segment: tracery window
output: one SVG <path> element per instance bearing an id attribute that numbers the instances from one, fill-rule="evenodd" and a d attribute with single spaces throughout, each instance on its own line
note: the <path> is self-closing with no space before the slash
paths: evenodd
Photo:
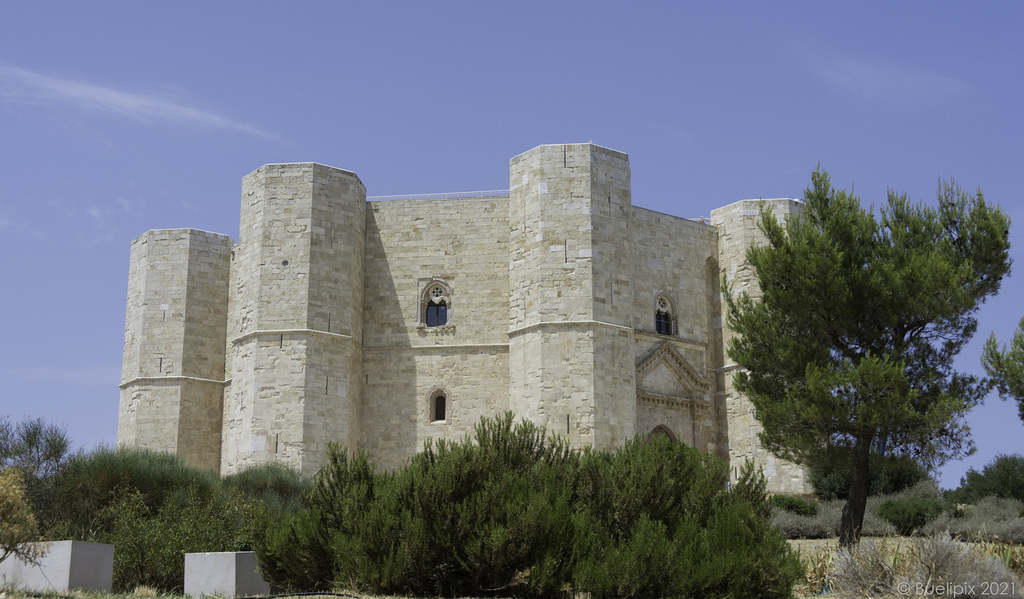
<path id="1" fill-rule="evenodd" d="M 437 327 L 447 325 L 450 317 L 451 297 L 450 291 L 444 284 L 437 282 L 432 282 L 427 287 L 423 296 L 421 312 L 421 322 L 428 327 Z"/>
<path id="2" fill-rule="evenodd" d="M 658 334 L 669 335 L 673 335 L 673 325 L 674 321 L 672 304 L 668 299 L 663 296 L 658 298 L 655 313 L 655 330 Z"/>

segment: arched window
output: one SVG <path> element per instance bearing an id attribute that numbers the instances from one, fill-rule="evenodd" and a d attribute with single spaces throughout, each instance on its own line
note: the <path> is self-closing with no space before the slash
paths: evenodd
<path id="1" fill-rule="evenodd" d="M 448 288 L 442 283 L 434 281 L 428 284 L 422 297 L 421 310 L 421 323 L 428 327 L 438 327 L 448 325 L 450 317 L 451 294 Z"/>
<path id="2" fill-rule="evenodd" d="M 649 435 L 649 438 L 663 437 L 668 439 L 673 442 L 676 442 L 676 437 L 668 427 L 664 425 L 659 425 L 653 429 Z"/>
<path id="3" fill-rule="evenodd" d="M 441 389 L 435 389 L 429 396 L 428 407 L 428 419 L 432 422 L 446 422 L 449 420 L 451 405 L 447 393 Z"/>
<path id="4" fill-rule="evenodd" d="M 660 296 L 657 301 L 655 315 L 655 330 L 658 334 L 667 335 L 672 335 L 674 331 L 674 326 L 673 308 L 671 303 L 665 296 Z"/>
<path id="5" fill-rule="evenodd" d="M 442 421 L 446 420 L 446 396 L 440 395 L 434 399 L 434 408 L 433 421 Z"/>

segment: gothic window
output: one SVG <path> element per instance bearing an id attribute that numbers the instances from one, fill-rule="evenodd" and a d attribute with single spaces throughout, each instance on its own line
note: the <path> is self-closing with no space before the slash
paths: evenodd
<path id="1" fill-rule="evenodd" d="M 428 417 L 431 422 L 447 422 L 450 412 L 450 403 L 445 391 L 436 388 L 429 396 L 428 409 Z"/>
<path id="2" fill-rule="evenodd" d="M 421 310 L 421 322 L 428 327 L 437 327 L 447 325 L 449 322 L 451 303 L 451 295 L 448 289 L 444 284 L 437 282 L 431 282 L 427 287 L 422 299 Z"/>
<path id="3" fill-rule="evenodd" d="M 660 437 L 665 438 L 673 442 L 676 442 L 676 437 L 668 427 L 664 425 L 659 425 L 653 429 L 649 435 L 650 438 L 656 438 Z"/>
<path id="4" fill-rule="evenodd" d="M 658 334 L 667 335 L 673 335 L 674 326 L 673 308 L 671 303 L 665 296 L 660 296 L 657 301 L 655 316 L 655 330 Z"/>

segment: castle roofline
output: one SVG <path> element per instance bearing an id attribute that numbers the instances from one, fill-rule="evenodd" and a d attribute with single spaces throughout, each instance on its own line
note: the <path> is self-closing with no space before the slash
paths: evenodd
<path id="1" fill-rule="evenodd" d="M 229 235 L 206 230 L 188 227 L 181 228 L 166 228 L 150 229 L 133 239 L 133 244 L 140 239 L 151 234 L 164 232 L 169 233 L 177 232 L 192 235 L 202 235 L 211 237 L 224 238 L 233 243 L 233 239 Z"/>
<path id="2" fill-rule="evenodd" d="M 628 154 L 624 152 L 589 142 L 581 142 L 578 143 L 542 144 L 534 147 L 511 158 L 510 163 L 529 153 L 537 150 L 541 148 L 550 147 L 579 146 L 589 146 L 611 153 L 617 154 L 628 161 Z"/>
<path id="3" fill-rule="evenodd" d="M 741 204 L 745 202 L 759 202 L 763 201 L 768 202 L 789 201 L 793 202 L 804 203 L 800 200 L 795 198 L 750 198 L 748 199 L 742 199 L 720 207 L 715 210 L 716 211 L 725 209 L 735 205 Z"/>
<path id="4" fill-rule="evenodd" d="M 333 166 L 313 161 L 300 161 L 296 162 L 276 163 L 267 163 L 255 170 L 250 174 L 254 173 L 264 168 L 271 167 L 291 167 L 309 165 L 309 166 L 320 167 L 336 171 L 350 175 L 356 179 L 365 189 L 365 185 L 354 171 Z"/>

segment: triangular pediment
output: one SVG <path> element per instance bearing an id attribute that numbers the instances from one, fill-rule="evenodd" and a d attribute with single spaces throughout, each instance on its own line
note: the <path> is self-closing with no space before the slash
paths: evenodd
<path id="1" fill-rule="evenodd" d="M 636 380 L 639 389 L 667 397 L 690 398 L 698 398 L 711 394 L 713 384 L 700 375 L 679 352 L 669 342 L 663 342 L 647 355 L 637 367 Z"/>

